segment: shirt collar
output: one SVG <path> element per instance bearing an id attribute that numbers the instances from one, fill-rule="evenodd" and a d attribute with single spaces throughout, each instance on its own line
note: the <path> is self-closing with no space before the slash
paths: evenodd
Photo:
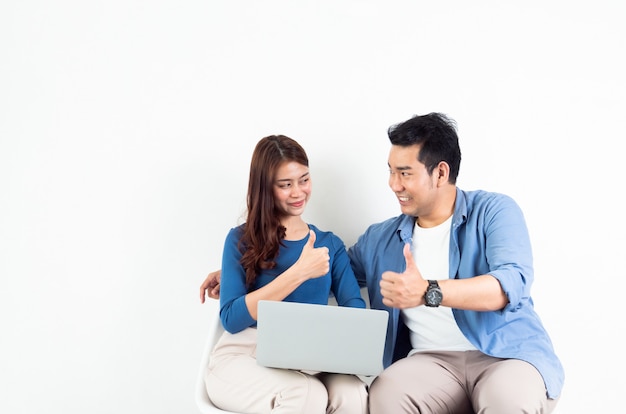
<path id="1" fill-rule="evenodd" d="M 454 228 L 462 224 L 465 220 L 467 216 L 467 206 L 465 193 L 457 187 L 456 192 L 455 208 L 453 213 L 452 226 Z M 403 243 L 412 243 L 413 228 L 415 224 L 415 217 L 402 214 L 396 233 Z"/>
<path id="2" fill-rule="evenodd" d="M 396 232 L 399 237 L 403 243 L 412 243 L 413 228 L 415 223 L 415 217 L 402 214 Z"/>
<path id="3" fill-rule="evenodd" d="M 466 220 L 467 216 L 467 205 L 465 192 L 464 192 L 457 187 L 456 190 L 456 194 L 455 207 L 453 215 L 452 226 L 454 228 L 460 225 Z"/>

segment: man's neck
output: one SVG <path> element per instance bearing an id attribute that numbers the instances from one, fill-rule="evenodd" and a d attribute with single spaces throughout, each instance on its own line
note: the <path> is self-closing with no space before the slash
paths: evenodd
<path id="1" fill-rule="evenodd" d="M 419 227 L 426 228 L 434 227 L 441 224 L 453 215 L 455 206 L 456 196 L 456 186 L 451 186 L 444 192 L 442 192 L 441 196 L 431 214 L 425 216 L 416 217 L 416 223 Z"/>

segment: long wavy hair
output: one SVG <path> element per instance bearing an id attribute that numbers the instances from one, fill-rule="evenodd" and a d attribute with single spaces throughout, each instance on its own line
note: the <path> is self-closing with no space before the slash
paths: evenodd
<path id="1" fill-rule="evenodd" d="M 294 140 L 284 135 L 272 135 L 261 139 L 257 144 L 252 155 L 247 197 L 247 218 L 243 228 L 243 233 L 239 243 L 239 248 L 242 253 L 241 263 L 246 273 L 246 283 L 248 287 L 252 285 L 260 271 L 274 268 L 276 264 L 275 260 L 287 230 L 280 222 L 279 212 L 276 206 L 274 195 L 274 185 L 278 168 L 286 162 L 295 162 L 308 167 L 309 163 L 305 150 Z"/>

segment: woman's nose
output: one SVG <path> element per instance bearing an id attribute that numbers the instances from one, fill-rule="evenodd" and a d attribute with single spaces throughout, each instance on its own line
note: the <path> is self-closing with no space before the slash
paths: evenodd
<path id="1" fill-rule="evenodd" d="M 300 185 L 297 184 L 292 186 L 290 195 L 293 197 L 296 197 L 302 193 L 302 189 L 301 189 Z"/>

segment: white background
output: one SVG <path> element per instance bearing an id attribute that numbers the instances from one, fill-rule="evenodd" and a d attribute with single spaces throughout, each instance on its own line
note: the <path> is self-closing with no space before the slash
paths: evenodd
<path id="1" fill-rule="evenodd" d="M 625 229 L 622 210 L 625 95 L 626 7 L 622 1 L 169 1 L 165 0 L 51 1 L 3 0 L 0 11 L 0 413 L 195 413 L 194 388 L 210 305 L 199 305 L 198 288 L 207 273 L 220 267 L 222 243 L 228 229 L 242 221 L 250 156 L 255 142 L 265 135 L 280 133 L 296 138 L 309 152 L 315 192 L 305 219 L 338 234 L 349 246 L 370 224 L 400 213 L 387 182 L 388 126 L 414 115 L 440 110 L 457 120 L 463 155 L 459 187 L 504 192 L 514 197 L 525 212 L 534 247 L 536 274 L 533 297 L 566 369 L 566 384 L 557 413 L 614 413 L 623 399 L 623 319 L 618 299 L 623 299 Z"/>

